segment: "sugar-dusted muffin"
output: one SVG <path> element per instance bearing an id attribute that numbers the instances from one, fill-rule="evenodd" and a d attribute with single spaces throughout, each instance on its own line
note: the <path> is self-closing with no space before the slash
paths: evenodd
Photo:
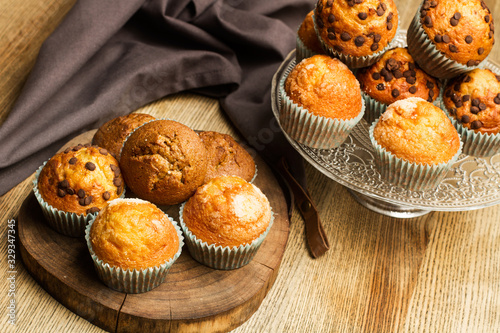
<path id="1" fill-rule="evenodd" d="M 183 238 L 176 223 L 152 203 L 138 199 L 116 199 L 109 202 L 89 225 L 86 231 L 87 244 L 99 276 L 109 287 L 117 290 L 134 293 L 147 291 L 157 286 L 165 280 L 167 270 L 180 255 L 183 242 Z"/>
<path id="2" fill-rule="evenodd" d="M 398 25 L 398 13 L 395 3 L 391 0 L 352 0 L 346 1 L 318 0 L 315 10 L 315 22 L 319 39 L 324 49 L 331 55 L 339 58 L 352 68 L 364 67 L 372 64 L 395 37 Z"/>
<path id="3" fill-rule="evenodd" d="M 313 18 L 312 18 L 314 11 L 310 11 L 306 16 L 300 26 L 297 32 L 296 53 L 296 58 L 298 62 L 304 58 L 306 58 L 316 54 L 324 54 L 322 47 L 318 39 L 314 26 Z"/>
<path id="4" fill-rule="evenodd" d="M 153 116 L 141 113 L 132 113 L 127 115 L 111 119 L 100 127 L 94 135 L 92 140 L 92 144 L 99 146 L 108 150 L 111 154 L 117 158 L 119 158 L 119 153 L 127 136 L 135 129 L 145 123 L 156 119 Z"/>
<path id="5" fill-rule="evenodd" d="M 493 17 L 484 1 L 480 0 L 424 0 L 421 6 L 408 30 L 408 39 L 409 51 L 421 67 L 426 71 L 440 78 L 450 78 L 472 69 L 483 61 L 492 49 L 494 42 L 494 28 Z"/>
<path id="6" fill-rule="evenodd" d="M 434 188 L 438 185 L 440 180 L 458 157 L 461 150 L 461 143 L 457 132 L 443 111 L 431 103 L 417 97 L 410 97 L 391 104 L 378 120 L 370 128 L 370 137 L 375 149 L 375 157 L 376 165 L 384 178 L 397 185 L 404 186 L 412 190 L 421 190 Z"/>
<path id="7" fill-rule="evenodd" d="M 272 224 L 273 216 L 270 204 L 266 196 L 254 185 L 237 176 L 224 176 L 214 178 L 197 189 L 196 193 L 180 208 L 180 222 L 186 237 L 186 242 L 190 252 L 195 259 L 211 267 L 222 269 L 230 269 L 240 267 L 250 261 L 267 234 Z"/>
<path id="8" fill-rule="evenodd" d="M 254 177 L 256 170 L 255 162 L 250 154 L 229 135 L 212 131 L 204 131 L 199 134 L 207 150 L 208 161 L 207 166 L 207 172 L 205 178 L 205 182 L 213 178 L 220 176 L 238 176 L 247 181 L 251 181 Z"/>
<path id="9" fill-rule="evenodd" d="M 406 48 L 395 48 L 386 52 L 377 62 L 370 66 L 359 70 L 356 75 L 360 83 L 366 106 L 365 119 L 370 122 L 378 118 L 388 105 L 398 100 L 410 97 L 419 97 L 433 103 L 439 95 L 440 90 L 439 81 L 425 72 L 416 64 Z"/>
<path id="10" fill-rule="evenodd" d="M 487 69 L 475 69 L 448 81 L 443 93 L 443 101 L 445 108 L 451 116 L 454 124 L 461 136 L 464 143 L 464 153 L 477 156 L 490 156 L 500 152 L 500 76 L 495 74 Z"/>
<path id="11" fill-rule="evenodd" d="M 188 199 L 203 182 L 207 171 L 207 151 L 198 134 L 188 127 L 178 122 L 170 120 L 155 120 L 138 128 L 128 137 L 123 146 L 120 161 L 120 166 L 127 185 L 138 197 L 160 205 L 171 205 L 180 203 Z"/>
<path id="12" fill-rule="evenodd" d="M 123 195 L 125 185 L 116 159 L 104 149 L 96 146 L 85 145 L 77 145 L 55 155 L 42 166 L 37 173 L 34 190 L 41 207 L 51 226 L 61 233 L 71 236 L 83 236 L 85 225 L 89 218 L 87 215 L 94 215 L 107 204 L 107 202 Z"/>
<path id="13" fill-rule="evenodd" d="M 280 121 L 286 132 L 294 139 L 302 143 L 315 148 L 336 148 L 345 140 L 351 130 L 363 116 L 364 106 L 361 95 L 359 83 L 348 67 L 339 60 L 325 55 L 315 55 L 302 61 L 289 70 L 289 74 L 280 81 L 280 92 L 283 99 L 281 104 Z"/>

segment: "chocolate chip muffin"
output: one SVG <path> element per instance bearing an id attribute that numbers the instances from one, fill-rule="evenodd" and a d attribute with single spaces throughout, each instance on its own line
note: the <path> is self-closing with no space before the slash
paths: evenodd
<path id="1" fill-rule="evenodd" d="M 494 28 L 493 17 L 484 1 L 480 0 L 461 1 L 451 0 L 424 0 L 408 31 L 408 43 L 410 53 L 424 70 L 440 78 L 450 78 L 478 66 L 488 55 L 494 45 Z"/>
<path id="2" fill-rule="evenodd" d="M 355 68 L 368 66 L 377 60 L 381 53 L 395 37 L 398 25 L 398 12 L 396 6 L 392 0 L 350 0 L 346 1 L 318 0 L 315 10 L 315 22 L 318 35 L 323 48 L 332 56 L 338 57 L 350 67 Z"/>
<path id="3" fill-rule="evenodd" d="M 500 106 L 500 76 L 492 72 L 488 69 L 475 69 L 448 81 L 444 90 L 443 99 L 443 103 L 446 109 L 452 118 L 465 144 L 464 149 L 464 153 L 477 156 L 490 156 L 500 151 Z"/>
<path id="4" fill-rule="evenodd" d="M 424 72 L 414 61 L 406 48 L 395 48 L 386 52 L 377 62 L 370 66 L 359 70 L 356 75 L 360 83 L 367 108 L 365 115 L 365 119 L 370 122 L 378 118 L 388 105 L 396 101 L 410 97 L 419 97 L 433 103 L 439 95 L 440 89 L 438 80 Z"/>
<path id="5" fill-rule="evenodd" d="M 282 97 L 280 115 L 280 122 L 284 129 L 291 137 L 299 142 L 314 148 L 335 148 L 342 144 L 352 129 L 362 117 L 364 112 L 364 106 L 358 81 L 348 67 L 339 60 L 325 55 L 315 55 L 302 61 L 289 70 L 289 74 L 280 80 L 280 93 Z"/>
<path id="6" fill-rule="evenodd" d="M 40 171 L 37 188 L 43 200 L 52 207 L 61 211 L 84 215 L 98 212 L 110 200 L 120 197 L 124 190 L 124 183 L 117 160 L 104 149 L 96 146 L 78 145 L 53 156 Z"/>
<path id="7" fill-rule="evenodd" d="M 297 34 L 296 56 L 297 62 L 301 61 L 304 58 L 306 58 L 316 54 L 324 54 L 322 47 L 318 39 L 314 26 L 313 18 L 312 18 L 314 11 L 310 11 L 305 18 L 299 27 Z"/>
<path id="8" fill-rule="evenodd" d="M 131 113 L 131 114 L 111 119 L 100 127 L 94 135 L 92 140 L 92 144 L 102 147 L 108 150 L 114 157 L 119 158 L 119 154 L 126 137 L 136 128 L 149 121 L 155 120 L 155 117 L 147 114 L 139 113 Z"/>
<path id="9" fill-rule="evenodd" d="M 188 199 L 203 182 L 207 171 L 207 151 L 198 134 L 188 127 L 178 122 L 170 120 L 155 120 L 138 128 L 128 137 L 123 146 L 120 163 L 124 178 L 128 186 L 138 197 L 160 205 L 172 205 L 180 203 Z"/>
<path id="10" fill-rule="evenodd" d="M 213 178 L 220 176 L 238 176 L 247 181 L 251 181 L 255 174 L 256 169 L 254 160 L 250 154 L 229 135 L 211 131 L 204 131 L 199 134 L 207 150 L 208 161 L 207 168 L 207 172 L 205 178 L 205 182 Z"/>
<path id="11" fill-rule="evenodd" d="M 375 163 L 383 178 L 396 185 L 402 186 L 411 190 L 425 190 L 435 188 L 457 158 L 461 150 L 461 143 L 457 132 L 443 111 L 434 105 L 418 97 L 411 97 L 392 103 L 382 115 L 370 128 L 370 137 L 375 150 Z"/>

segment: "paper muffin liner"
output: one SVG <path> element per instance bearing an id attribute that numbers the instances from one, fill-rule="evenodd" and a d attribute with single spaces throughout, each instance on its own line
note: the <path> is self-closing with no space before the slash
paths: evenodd
<path id="1" fill-rule="evenodd" d="M 377 143 L 373 135 L 374 129 L 380 117 L 369 127 L 369 136 L 374 150 L 374 159 L 376 167 L 382 177 L 393 185 L 402 187 L 412 191 L 422 191 L 435 189 L 456 161 L 462 152 L 463 143 L 460 141 L 460 146 L 457 152 L 448 162 L 432 165 L 409 162 L 397 157 Z"/>
<path id="2" fill-rule="evenodd" d="M 436 48 L 434 42 L 429 38 L 421 24 L 420 19 L 420 5 L 407 31 L 407 38 L 408 50 L 413 58 L 424 71 L 435 77 L 442 79 L 448 79 L 479 67 L 481 63 L 483 63 L 485 59 L 477 66 L 467 66 L 460 63 L 449 58 L 443 53 Z"/>
<path id="3" fill-rule="evenodd" d="M 292 62 L 285 72 L 285 74 L 281 80 L 279 89 L 281 101 L 280 118 L 280 124 L 290 137 L 299 142 L 309 147 L 323 149 L 337 148 L 346 140 L 352 130 L 363 117 L 365 110 L 365 106 L 363 98 L 361 98 L 362 104 L 362 109 L 356 117 L 348 120 L 327 118 L 315 115 L 292 101 L 287 95 L 284 89 L 284 83 L 291 70 L 293 69 L 294 63 Z"/>
<path id="4" fill-rule="evenodd" d="M 90 229 L 95 219 L 95 217 L 90 221 L 85 230 L 85 239 L 97 273 L 100 280 L 110 288 L 121 292 L 137 294 L 149 291 L 157 287 L 165 281 L 169 269 L 179 257 L 182 251 L 184 237 L 178 225 L 171 217 L 167 215 L 169 219 L 176 229 L 179 239 L 179 248 L 173 258 L 158 266 L 148 268 L 139 270 L 135 269 L 131 270 L 112 266 L 98 258 L 92 248 L 90 237 Z"/>
<path id="5" fill-rule="evenodd" d="M 298 63 L 303 59 L 311 57 L 317 54 L 304 44 L 303 42 L 297 34 L 296 41 L 296 63 Z"/>
<path id="6" fill-rule="evenodd" d="M 345 54 L 338 52 L 332 47 L 325 43 L 321 37 L 320 32 L 317 28 L 315 14 L 314 12 L 313 17 L 314 27 L 320 43 L 324 51 L 333 58 L 337 58 L 347 65 L 350 69 L 356 68 L 360 68 L 369 66 L 378 61 L 383 54 L 389 49 L 393 47 L 392 42 L 397 35 L 398 37 L 400 26 L 399 28 L 400 21 L 398 18 L 398 24 L 396 28 L 396 33 L 391 41 L 381 50 L 377 52 L 370 55 L 364 56 L 353 56 Z"/>
<path id="7" fill-rule="evenodd" d="M 183 213 L 186 202 L 181 204 L 179 211 L 179 217 L 180 225 L 185 236 L 186 244 L 191 255 L 194 259 L 202 264 L 215 269 L 224 270 L 230 270 L 239 268 L 245 266 L 252 260 L 272 227 L 274 220 L 274 214 L 271 209 L 271 219 L 267 228 L 260 236 L 248 244 L 232 247 L 209 244 L 196 237 L 188 228 L 183 221 Z"/>
<path id="8" fill-rule="evenodd" d="M 42 197 L 38 189 L 38 179 L 41 171 L 48 161 L 45 161 L 37 170 L 35 174 L 35 178 L 33 181 L 33 192 L 41 208 L 45 219 L 51 228 L 64 235 L 72 237 L 81 237 L 85 235 L 85 228 L 89 221 L 96 217 L 98 213 L 80 214 L 62 211 L 48 204 Z M 119 198 L 123 198 L 125 195 L 125 185 L 123 191 Z"/>

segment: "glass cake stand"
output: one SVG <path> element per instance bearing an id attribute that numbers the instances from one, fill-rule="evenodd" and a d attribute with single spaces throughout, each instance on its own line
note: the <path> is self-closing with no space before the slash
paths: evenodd
<path id="1" fill-rule="evenodd" d="M 305 160 L 328 177 L 346 187 L 356 200 L 364 206 L 376 212 L 386 215 L 399 218 L 410 218 L 420 216 L 433 211 L 464 211 L 484 208 L 500 203 L 500 153 L 488 158 L 480 158 L 462 154 L 435 190 L 425 191 L 410 191 L 401 187 L 395 186 L 382 179 L 375 166 L 374 159 L 374 152 L 368 134 L 369 125 L 363 118 L 354 129 L 346 140 L 339 148 L 331 149 L 314 149 L 297 142 L 291 138 L 283 131 L 290 144 L 303 156 Z M 291 51 L 273 77 L 272 86 L 272 107 L 274 115 L 279 123 L 279 113 L 281 101 L 278 84 L 287 68 L 295 65 L 295 51 Z M 393 46 L 406 46 L 406 31 L 400 31 L 396 37 Z M 491 69 L 495 73 L 500 74 L 500 66 L 487 59 L 482 67 Z"/>

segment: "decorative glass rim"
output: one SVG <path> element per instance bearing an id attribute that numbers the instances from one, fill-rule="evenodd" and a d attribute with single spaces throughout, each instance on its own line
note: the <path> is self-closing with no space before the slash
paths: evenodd
<path id="1" fill-rule="evenodd" d="M 347 139 L 339 148 L 329 149 L 314 149 L 299 143 L 294 140 L 283 130 L 284 135 L 293 147 L 302 155 L 304 159 L 318 170 L 328 177 L 349 189 L 371 198 L 406 207 L 437 211 L 463 211 L 479 209 L 500 204 L 500 153 L 486 158 L 482 158 L 461 154 L 458 159 L 436 189 L 427 191 L 411 191 L 391 184 L 383 179 L 375 167 L 374 156 L 374 151 L 369 138 L 369 126 L 363 118 L 353 130 Z M 273 113 L 279 124 L 279 113 L 281 101 L 279 90 L 279 82 L 287 68 L 295 65 L 295 50 L 292 50 L 283 62 L 273 77 L 271 96 Z M 406 30 L 400 30 L 392 47 L 406 47 Z M 500 66 L 487 58 L 480 66 L 491 70 L 500 75 Z"/>

